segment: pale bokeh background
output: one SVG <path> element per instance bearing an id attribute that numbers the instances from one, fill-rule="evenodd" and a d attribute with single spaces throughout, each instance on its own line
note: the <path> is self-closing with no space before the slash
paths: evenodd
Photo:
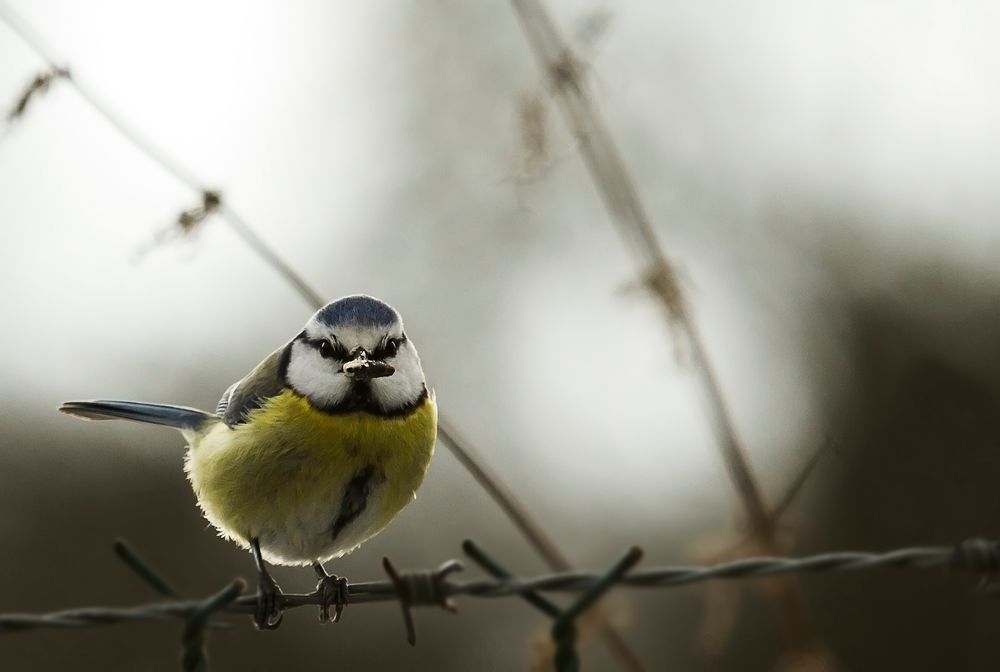
<path id="1" fill-rule="evenodd" d="M 265 240 L 329 298 L 360 291 L 383 297 L 402 311 L 447 416 L 467 435 L 581 566 L 603 567 L 630 543 L 641 544 L 651 564 L 698 561 L 737 538 L 733 499 L 692 376 L 653 303 L 633 287 L 636 274 L 553 106 L 547 106 L 545 151 L 525 146 L 519 121 L 525 100 L 538 100 L 543 82 L 512 11 L 505 3 L 144 2 L 12 1 L 84 83 L 250 220 Z M 796 551 L 946 542 L 997 531 L 988 484 L 995 462 L 996 310 L 1000 158 L 998 6 L 985 2 L 766 2 L 752 4 L 554 2 L 551 9 L 588 59 L 596 95 L 670 255 L 677 261 L 734 415 L 768 496 L 776 497 L 827 434 L 839 439 L 792 512 Z M 205 594 L 235 575 L 251 576 L 251 559 L 205 530 L 181 472 L 182 441 L 170 432 L 122 424 L 82 425 L 53 411 L 65 398 L 118 397 L 213 407 L 221 391 L 304 324 L 310 309 L 219 220 L 210 220 L 193 235 L 153 244 L 198 197 L 132 147 L 65 83 L 56 82 L 0 140 L 0 344 L 0 529 L 8 551 L 0 556 L 0 612 L 137 602 L 149 596 L 109 555 L 110 539 L 123 535 L 190 594 Z M 459 617 L 422 610 L 417 649 L 405 645 L 396 605 L 350 608 L 343 624 L 319 629 L 312 613 L 292 613 L 278 633 L 220 632 L 210 648 L 219 669 L 262 669 L 283 660 L 299 668 L 519 669 L 530 664 L 545 622 L 523 603 L 463 600 Z M 704 600 L 709 589 L 619 594 L 611 611 L 650 669 L 773 669 L 782 645 L 770 608 L 757 594 L 741 606 Z M 405 566 L 427 567 L 460 554 L 460 540 L 473 535 L 524 573 L 543 570 L 508 523 L 446 451 L 440 450 L 418 499 L 389 530 L 341 564 L 356 581 L 378 578 L 383 553 Z M 960 601 L 922 650 L 906 626 L 907 652 L 877 625 L 841 635 L 835 609 L 878 611 L 824 591 L 824 579 L 810 579 L 812 618 L 846 669 L 926 665 L 935 658 L 971 670 L 1000 656 L 977 643 L 985 616 L 967 581 L 939 581 L 940 594 Z M 174 669 L 177 645 L 174 625 L 137 625 L 114 629 L 24 634 L 0 642 L 12 669 Z M 903 445 L 864 428 L 887 417 L 866 401 L 869 391 L 891 411 L 919 385 L 906 376 L 911 362 L 930 359 L 976 380 L 971 403 L 932 376 L 926 390 L 957 402 L 922 462 L 909 450 L 866 472 L 868 453 Z M 43 64 L 15 34 L 0 24 L 0 101 L 12 101 Z M 857 473 L 869 474 L 873 504 L 856 518 L 880 521 L 869 535 L 838 518 L 840 498 L 863 501 Z M 738 624 L 711 647 L 697 634 L 722 611 Z M 886 482 L 897 483 L 908 514 L 878 516 Z M 886 424 L 895 429 L 942 407 L 936 398 Z M 968 430 L 982 450 L 965 459 L 952 430 Z M 926 577 L 891 577 L 905 596 L 925 588 Z M 583 650 L 589 670 L 612 665 L 596 644 Z M 310 573 L 281 572 L 285 587 L 307 589 Z M 900 462 L 933 477 L 907 487 Z M 920 505 L 954 515 L 936 528 Z"/>

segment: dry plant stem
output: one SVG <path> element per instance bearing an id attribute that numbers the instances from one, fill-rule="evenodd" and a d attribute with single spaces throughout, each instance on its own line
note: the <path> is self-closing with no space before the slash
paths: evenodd
<path id="1" fill-rule="evenodd" d="M 806 462 L 788 483 L 785 490 L 778 498 L 772 509 L 772 516 L 775 521 L 780 520 L 795 501 L 801 492 L 805 484 L 816 468 L 824 454 L 831 450 L 833 445 L 833 438 L 827 435 Z"/>
<path id="2" fill-rule="evenodd" d="M 83 84 L 69 71 L 65 77 L 83 99 L 133 145 L 152 161 L 181 182 L 199 194 L 206 192 L 204 184 L 196 175 L 164 151 L 131 125 L 97 94 Z M 261 239 L 242 217 L 237 214 L 223 199 L 218 211 L 234 232 L 293 287 L 304 299 L 317 308 L 323 305 L 322 299 L 295 270 Z M 0 0 L 0 18 L 30 46 L 53 68 L 59 67 L 52 51 L 45 44 L 41 37 L 2 0 Z"/>
<path id="3" fill-rule="evenodd" d="M 454 433 L 442 415 L 441 419 L 441 436 L 459 461 L 491 496 L 553 570 L 568 570 L 570 565 L 551 539 L 501 479 L 484 466 L 482 460 L 471 452 L 467 441 L 456 441 Z M 132 127 L 107 104 L 71 75 L 68 80 L 82 97 L 131 143 L 154 162 L 197 193 L 203 195 L 206 191 L 201 180 Z M 308 304 L 317 309 L 325 305 L 321 295 L 315 290 L 257 234 L 247 221 L 222 199 L 217 212 L 230 227 L 259 257 L 282 277 Z M 0 0 L 0 18 L 30 46 L 50 66 L 57 67 L 56 59 L 41 37 L 18 15 L 4 1 Z M 643 669 L 620 635 L 607 626 L 607 642 L 624 666 L 634 671 Z"/>
<path id="4" fill-rule="evenodd" d="M 438 435 L 456 458 L 498 505 L 550 568 L 556 571 L 568 571 L 571 566 L 568 560 L 548 535 L 532 517 L 527 509 L 510 490 L 503 481 L 486 466 L 482 459 L 475 455 L 470 443 L 443 417 L 439 420 Z"/>
<path id="5" fill-rule="evenodd" d="M 590 98 L 581 64 L 566 45 L 540 0 L 511 0 L 532 49 L 551 81 L 551 89 L 563 112 L 569 127 L 579 142 L 579 149 L 601 195 L 629 250 L 642 263 L 642 273 L 664 309 L 668 322 L 682 331 L 690 346 L 693 366 L 700 380 L 708 403 L 711 424 L 730 477 L 740 498 L 756 541 L 764 553 L 778 554 L 773 521 L 739 440 L 720 386 L 700 334 L 689 311 L 675 272 L 659 244 L 651 223 L 603 119 Z M 799 647 L 807 645 L 810 638 L 805 624 L 801 597 L 795 585 L 784 579 L 773 589 L 791 645 Z"/>

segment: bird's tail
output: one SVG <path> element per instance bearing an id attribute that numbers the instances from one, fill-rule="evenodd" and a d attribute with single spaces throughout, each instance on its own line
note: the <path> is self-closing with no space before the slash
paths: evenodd
<path id="1" fill-rule="evenodd" d="M 208 422 L 219 418 L 201 410 L 178 406 L 127 401 L 101 400 L 92 401 L 72 401 L 63 403 L 59 408 L 61 412 L 90 420 L 122 419 L 171 427 L 184 431 L 198 430 Z"/>

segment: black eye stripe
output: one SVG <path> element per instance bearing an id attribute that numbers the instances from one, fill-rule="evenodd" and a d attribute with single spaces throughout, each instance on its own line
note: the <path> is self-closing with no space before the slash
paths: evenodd
<path id="1" fill-rule="evenodd" d="M 342 361 L 347 361 L 350 357 L 346 348 L 332 336 L 331 339 L 301 339 L 316 349 L 323 358 L 335 358 Z M 374 350 L 370 356 L 375 359 L 383 359 L 395 356 L 401 346 L 409 340 L 404 333 L 401 337 L 393 338 L 385 338 Z"/>
<path id="2" fill-rule="evenodd" d="M 327 358 L 335 358 L 339 360 L 347 360 L 347 354 L 346 349 L 338 342 L 331 342 L 325 339 L 320 339 L 308 342 L 317 349 L 322 357 Z"/>
<path id="3" fill-rule="evenodd" d="M 383 359 L 397 355 L 398 349 L 407 341 L 405 334 L 397 338 L 386 338 L 376 349 L 373 354 L 373 357 L 377 359 Z"/>

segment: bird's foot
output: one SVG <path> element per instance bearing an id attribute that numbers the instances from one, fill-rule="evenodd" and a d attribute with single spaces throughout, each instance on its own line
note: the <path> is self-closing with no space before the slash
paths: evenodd
<path id="1" fill-rule="evenodd" d="M 335 622 L 339 621 L 344 608 L 348 601 L 348 582 L 346 578 L 333 575 L 322 576 L 317 585 L 317 590 L 320 594 L 321 598 L 319 619 L 321 623 Z M 330 610 L 331 604 L 334 608 L 334 617 L 330 619 Z"/>
<path id="2" fill-rule="evenodd" d="M 280 588 L 270 574 L 263 572 L 259 576 L 257 603 L 253 618 L 256 628 L 260 630 L 270 630 L 277 629 L 282 622 L 283 596 Z"/>

